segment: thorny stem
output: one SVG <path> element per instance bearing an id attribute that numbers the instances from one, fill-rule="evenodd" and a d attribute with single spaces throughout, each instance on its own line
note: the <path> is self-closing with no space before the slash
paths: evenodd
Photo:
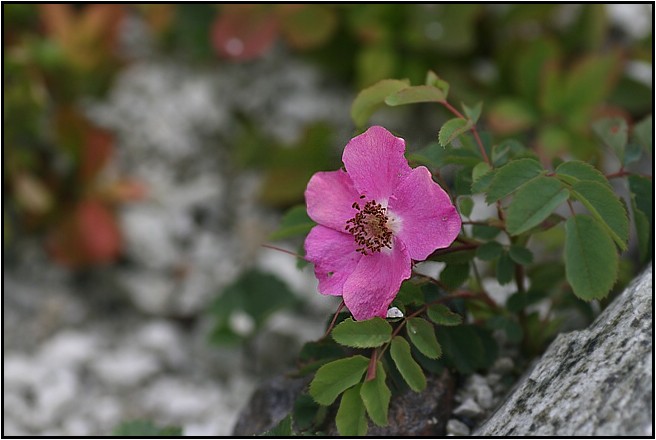
<path id="1" fill-rule="evenodd" d="M 325 338 L 329 335 L 333 328 L 340 312 L 345 305 L 345 302 L 342 300 L 339 305 L 330 324 L 325 333 L 321 339 Z"/>
<path id="2" fill-rule="evenodd" d="M 480 151 L 482 156 L 487 164 L 492 168 L 493 165 L 488 156 L 486 152 L 482 142 L 477 131 L 475 124 L 470 129 L 475 139 Z M 445 100 L 440 102 L 452 113 L 458 118 L 467 119 L 455 108 Z"/>

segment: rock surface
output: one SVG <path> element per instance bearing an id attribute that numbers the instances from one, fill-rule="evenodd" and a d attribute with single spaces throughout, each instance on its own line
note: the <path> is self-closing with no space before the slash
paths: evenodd
<path id="1" fill-rule="evenodd" d="M 524 378 L 505 402 L 473 435 L 483 436 L 653 436 L 653 295 L 652 266 L 650 265 L 587 329 L 559 335 L 533 369 Z"/>

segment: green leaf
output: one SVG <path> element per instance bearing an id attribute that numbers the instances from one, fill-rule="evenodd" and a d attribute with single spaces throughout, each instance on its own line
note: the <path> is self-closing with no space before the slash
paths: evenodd
<path id="1" fill-rule="evenodd" d="M 467 279 L 469 275 L 469 263 L 447 263 L 446 267 L 442 271 L 440 274 L 440 281 L 449 287 L 454 288 L 458 287 L 464 283 Z"/>
<path id="2" fill-rule="evenodd" d="M 515 195 L 513 200 L 508 209 L 506 221 L 507 231 L 512 235 L 518 235 L 538 225 L 543 221 L 562 203 L 568 199 L 569 193 L 559 180 L 552 178 L 540 176 L 521 186 Z"/>
<path id="3" fill-rule="evenodd" d="M 378 347 L 390 341 L 391 337 L 392 329 L 391 325 L 383 319 L 379 317 L 375 317 L 365 321 L 355 321 L 351 318 L 344 320 L 333 329 L 332 334 L 333 339 L 340 344 L 350 347 L 359 348 L 365 348 Z"/>
<path id="4" fill-rule="evenodd" d="M 603 174 L 593 166 L 587 163 L 575 160 L 567 162 L 565 162 L 559 165 L 555 170 L 556 176 L 567 183 L 572 184 L 576 183 L 576 181 L 591 181 L 599 183 L 611 189 L 611 185 Z"/>
<path id="5" fill-rule="evenodd" d="M 500 199 L 509 195 L 518 189 L 523 185 L 541 175 L 544 171 L 540 163 L 532 159 L 525 158 L 512 161 L 497 170 L 487 191 L 486 202 L 489 204 L 493 203 Z"/>
<path id="6" fill-rule="evenodd" d="M 472 181 L 474 182 L 487 173 L 491 172 L 491 166 L 484 162 L 481 162 L 475 166 L 472 170 Z"/>
<path id="7" fill-rule="evenodd" d="M 419 86 L 411 86 L 400 90 L 391 94 L 385 98 L 385 103 L 390 106 L 395 106 L 418 103 L 431 102 L 442 102 L 447 98 L 443 91 L 435 87 L 426 85 L 421 85 Z"/>
<path id="8" fill-rule="evenodd" d="M 472 127 L 472 122 L 465 119 L 459 118 L 453 118 L 446 122 L 441 128 L 438 135 L 438 141 L 444 148 L 448 145 L 460 135 L 464 133 Z"/>
<path id="9" fill-rule="evenodd" d="M 623 161 L 625 148 L 628 140 L 628 126 L 625 119 L 618 117 L 614 117 L 610 118 L 604 118 L 597 121 L 592 125 L 593 130 L 602 141 L 612 149 L 620 160 Z"/>
<path id="10" fill-rule="evenodd" d="M 522 100 L 511 98 L 507 98 L 498 101 L 492 105 L 488 112 L 488 122 L 494 131 L 499 133 L 506 134 L 516 133 L 526 129 L 533 125 L 536 120 L 536 115 L 534 109 L 528 104 Z"/>
<path id="11" fill-rule="evenodd" d="M 618 256 L 612 240 L 605 230 L 592 217 L 585 215 L 576 215 L 569 218 L 566 223 L 565 261 L 566 277 L 576 296 L 585 300 L 599 299 L 606 296 L 614 284 L 618 274 Z"/>
<path id="12" fill-rule="evenodd" d="M 437 88 L 441 90 L 444 96 L 444 100 L 446 100 L 449 92 L 450 87 L 449 83 L 445 81 L 432 71 L 428 71 L 427 74 L 425 84 L 428 86 L 432 86 Z"/>
<path id="13" fill-rule="evenodd" d="M 639 144 L 648 152 L 653 151 L 653 115 L 648 115 L 633 127 L 633 135 Z"/>
<path id="14" fill-rule="evenodd" d="M 464 104 L 465 103 L 462 104 L 464 112 L 468 119 L 472 121 L 473 124 L 476 124 L 481 114 L 483 102 L 479 102 L 478 103 L 474 105 L 475 106 L 471 108 Z"/>
<path id="15" fill-rule="evenodd" d="M 444 327 L 440 329 L 440 341 L 443 347 L 445 361 L 449 365 L 454 367 L 462 374 L 468 375 L 480 369 L 485 369 L 492 365 L 496 356 L 497 347 L 494 340 L 490 337 L 489 332 L 474 325 L 461 325 L 452 327 Z"/>
<path id="16" fill-rule="evenodd" d="M 458 314 L 453 312 L 446 306 L 442 304 L 434 304 L 429 307 L 427 311 L 428 317 L 435 323 L 439 325 L 447 326 L 451 326 L 460 325 L 463 321 L 462 316 Z"/>
<path id="17" fill-rule="evenodd" d="M 422 354 L 431 359 L 438 359 L 442 354 L 441 347 L 436 338 L 434 328 L 432 324 L 421 318 L 415 317 L 408 319 L 406 324 L 409 337 L 412 342 Z"/>
<path id="18" fill-rule="evenodd" d="M 123 422 L 112 430 L 112 436 L 131 437 L 143 437 L 148 436 L 152 437 L 175 436 L 182 436 L 182 428 L 180 427 L 170 426 L 162 428 L 158 428 L 149 421 L 141 420 L 136 420 L 132 421 L 127 421 Z"/>
<path id="19" fill-rule="evenodd" d="M 496 272 L 496 276 L 499 283 L 503 285 L 508 284 L 513 279 L 514 269 L 514 264 L 508 253 L 504 251 L 501 255 L 497 263 Z"/>
<path id="20" fill-rule="evenodd" d="M 494 226 L 490 226 L 474 224 L 472 228 L 472 235 L 477 238 L 484 240 L 490 240 L 494 238 L 501 232 L 500 228 Z"/>
<path id="21" fill-rule="evenodd" d="M 471 187 L 471 191 L 473 194 L 487 192 L 488 189 L 495 175 L 496 170 L 492 170 L 480 176 L 475 180 L 473 180 Z"/>
<path id="22" fill-rule="evenodd" d="M 362 436 L 366 435 L 368 429 L 365 411 L 365 407 L 360 396 L 360 390 L 362 385 L 358 384 L 345 392 L 341 400 L 335 419 L 337 429 L 340 435 L 349 437 L 356 436 Z"/>
<path id="23" fill-rule="evenodd" d="M 523 332 L 521 326 L 514 320 L 510 318 L 505 316 L 497 315 L 498 316 L 493 316 L 486 321 L 486 326 L 490 329 L 494 330 L 496 329 L 504 331 L 509 342 L 513 343 L 517 343 L 521 341 L 523 337 Z"/>
<path id="24" fill-rule="evenodd" d="M 379 107 L 383 106 L 386 97 L 402 89 L 407 88 L 411 83 L 407 80 L 384 79 L 361 91 L 356 97 L 351 108 L 351 116 L 356 126 L 361 127 L 368 121 L 371 116 Z"/>
<path id="25" fill-rule="evenodd" d="M 296 205 L 286 212 L 281 221 L 279 229 L 270 235 L 269 239 L 274 241 L 307 234 L 316 224 L 315 222 L 311 220 L 307 214 L 305 205 Z"/>
<path id="26" fill-rule="evenodd" d="M 292 416 L 293 415 L 289 414 L 279 422 L 276 426 L 269 430 L 260 435 L 262 436 L 285 437 L 293 436 L 294 434 L 292 427 Z"/>
<path id="27" fill-rule="evenodd" d="M 321 407 L 322 408 L 326 408 L 317 404 L 312 397 L 304 393 L 298 396 L 294 403 L 293 410 L 293 421 L 298 430 L 307 430 L 316 422 L 319 417 Z"/>
<path id="28" fill-rule="evenodd" d="M 358 383 L 367 369 L 369 363 L 368 359 L 360 355 L 334 361 L 324 365 L 318 370 L 310 385 L 309 392 L 316 402 L 326 406 L 332 404 L 339 394 Z"/>
<path id="29" fill-rule="evenodd" d="M 399 336 L 395 336 L 392 340 L 390 354 L 397 368 L 405 380 L 413 391 L 419 392 L 426 388 L 426 379 L 421 368 L 412 357 L 411 353 L 410 346 L 406 340 Z"/>
<path id="30" fill-rule="evenodd" d="M 506 302 L 506 307 L 511 313 L 516 313 L 530 305 L 540 301 L 545 298 L 546 294 L 544 292 L 532 290 L 525 292 L 517 292 L 510 296 Z"/>
<path id="31" fill-rule="evenodd" d="M 509 254 L 510 258 L 518 264 L 525 265 L 531 264 L 533 261 L 533 253 L 528 249 L 522 246 L 516 245 L 511 245 L 509 250 Z"/>
<path id="32" fill-rule="evenodd" d="M 474 204 L 474 203 L 471 197 L 467 196 L 460 196 L 457 201 L 460 213 L 466 217 L 470 217 Z"/>
<path id="33" fill-rule="evenodd" d="M 490 261 L 500 256 L 503 251 L 503 246 L 495 241 L 490 241 L 479 246 L 476 251 L 476 257 L 482 260 Z"/>
<path id="34" fill-rule="evenodd" d="M 653 244 L 653 190 L 652 181 L 644 177 L 635 175 L 628 176 L 629 187 L 631 194 L 631 201 L 638 240 L 638 245 L 640 260 L 644 262 L 650 257 Z"/>
<path id="35" fill-rule="evenodd" d="M 618 246 L 623 250 L 627 250 L 627 243 L 629 236 L 629 229 L 628 216 L 624 206 L 613 192 L 606 187 L 596 182 L 586 181 L 580 181 L 572 186 L 571 192 L 574 197 L 581 202 L 592 215 L 606 230 Z"/>
<path id="36" fill-rule="evenodd" d="M 382 364 L 379 360 L 376 365 L 376 375 L 374 379 L 365 382 L 360 389 L 360 396 L 363 402 L 369 416 L 374 423 L 379 426 L 387 426 L 388 422 L 388 411 L 391 394 L 390 390 L 386 384 L 386 374 Z"/>
<path id="37" fill-rule="evenodd" d="M 398 300 L 403 304 L 410 304 L 421 305 L 424 303 L 424 299 L 423 294 L 420 288 L 416 285 L 408 281 L 404 281 L 395 299 Z"/>

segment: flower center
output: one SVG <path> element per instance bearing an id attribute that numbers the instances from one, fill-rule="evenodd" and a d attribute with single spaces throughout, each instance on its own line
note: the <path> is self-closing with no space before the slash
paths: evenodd
<path id="1" fill-rule="evenodd" d="M 389 219 L 387 215 L 387 209 L 374 200 L 366 202 L 362 210 L 357 202 L 353 203 L 352 207 L 358 211 L 355 216 L 347 221 L 345 229 L 353 235 L 356 242 L 359 246 L 356 250 L 364 255 L 372 254 L 376 252 L 380 252 L 383 247 L 391 249 L 392 237 L 392 231 L 388 224 Z"/>

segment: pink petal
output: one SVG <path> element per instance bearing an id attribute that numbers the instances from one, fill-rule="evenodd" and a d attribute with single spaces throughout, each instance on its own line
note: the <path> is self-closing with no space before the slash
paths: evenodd
<path id="1" fill-rule="evenodd" d="M 339 232 L 333 229 L 319 225 L 311 230 L 305 241 L 306 259 L 314 264 L 315 275 L 319 281 L 318 290 L 324 295 L 342 295 L 344 283 L 353 272 L 362 255 L 355 251 L 356 244 L 351 234 Z"/>
<path id="2" fill-rule="evenodd" d="M 364 133 L 353 138 L 345 147 L 342 158 L 345 167 L 355 186 L 360 193 L 366 194 L 367 198 L 382 201 L 388 199 L 394 190 L 412 170 L 404 156 L 405 146 L 405 141 L 394 136 L 384 128 L 379 126 L 372 126 Z"/>
<path id="3" fill-rule="evenodd" d="M 338 231 L 343 232 L 347 221 L 357 213 L 352 207 L 353 202 L 359 199 L 359 195 L 356 191 L 348 174 L 342 170 L 328 172 L 318 172 L 313 175 L 308 184 L 305 193 L 308 215 L 316 222 L 322 225 L 329 227 Z"/>
<path id="4" fill-rule="evenodd" d="M 364 256 L 359 261 L 355 269 L 345 282 L 343 288 L 343 299 L 356 320 L 365 320 L 376 316 L 385 317 L 389 306 L 398 292 L 402 281 L 410 277 L 411 273 L 411 260 L 402 242 L 395 240 L 392 250 L 387 250 Z"/>
<path id="5" fill-rule="evenodd" d="M 395 235 L 405 244 L 411 258 L 415 260 L 425 260 L 434 250 L 448 247 L 456 238 L 461 228 L 461 218 L 446 192 L 436 183 L 432 179 L 431 174 L 427 168 L 422 166 L 412 170 L 411 174 L 397 187 L 389 201 L 388 209 L 391 214 L 401 220 Z"/>

